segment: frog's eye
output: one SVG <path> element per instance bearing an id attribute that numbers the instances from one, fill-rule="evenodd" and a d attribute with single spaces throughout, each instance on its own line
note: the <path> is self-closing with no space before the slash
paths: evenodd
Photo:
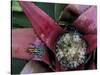
<path id="1" fill-rule="evenodd" d="M 31 44 L 28 49 L 28 52 L 32 54 L 34 56 L 38 56 L 39 57 L 43 56 L 44 52 L 44 45 L 42 44 L 37 45 Z"/>
<path id="2" fill-rule="evenodd" d="M 29 48 L 29 50 L 28 48 L 29 52 L 33 53 L 37 51 L 37 49 L 35 48 Z"/>

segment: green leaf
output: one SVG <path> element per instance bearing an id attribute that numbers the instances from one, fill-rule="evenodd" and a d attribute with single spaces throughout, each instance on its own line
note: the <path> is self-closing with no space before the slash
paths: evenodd
<path id="1" fill-rule="evenodd" d="M 11 65 L 12 71 L 11 69 L 11 74 L 20 74 L 21 71 L 27 62 L 26 60 L 18 59 L 13 58 L 11 62 L 12 62 Z"/>
<path id="2" fill-rule="evenodd" d="M 54 19 L 55 19 L 54 8 L 55 4 L 54 3 L 50 3 L 40 2 L 34 2 L 35 4 L 45 12 Z"/>
<path id="3" fill-rule="evenodd" d="M 55 10 L 54 8 L 55 12 L 54 13 L 56 21 L 58 21 L 61 14 L 62 11 L 63 13 L 64 7 L 67 5 L 65 4 L 55 4 Z"/>
<path id="4" fill-rule="evenodd" d="M 12 27 L 20 27 L 18 28 L 23 27 L 31 27 L 31 24 L 23 12 L 12 12 Z"/>
<path id="5" fill-rule="evenodd" d="M 85 62 L 86 65 L 90 60 L 92 56 L 92 54 L 88 54 L 90 55 L 87 55 Z"/>
<path id="6" fill-rule="evenodd" d="M 97 47 L 93 52 L 93 58 L 96 62 L 97 58 Z"/>
<path id="7" fill-rule="evenodd" d="M 20 28 L 25 27 L 31 27 L 31 23 L 30 22 L 22 10 L 22 12 L 20 12 L 17 10 L 15 10 L 17 9 L 13 7 L 17 7 L 15 6 L 20 7 L 18 4 L 18 1 L 11 1 L 13 2 L 12 5 L 13 9 L 12 12 L 12 28 L 16 28 L 20 27 L 18 28 L 22 27 Z M 44 11 L 50 16 L 54 19 L 54 3 L 49 3 L 37 2 L 33 2 Z M 19 9 L 20 9 L 21 8 L 19 8 Z"/>
<path id="8" fill-rule="evenodd" d="M 22 8 L 20 6 L 18 1 L 12 1 L 12 11 L 22 12 Z"/>

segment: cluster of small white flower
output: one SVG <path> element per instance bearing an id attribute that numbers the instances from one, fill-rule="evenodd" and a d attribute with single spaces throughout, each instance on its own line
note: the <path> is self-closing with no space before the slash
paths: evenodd
<path id="1" fill-rule="evenodd" d="M 56 56 L 58 60 L 63 66 L 67 66 L 69 68 L 75 68 L 81 64 L 84 63 L 85 59 L 86 50 L 86 46 L 87 46 L 84 40 L 80 38 L 80 35 L 78 33 L 74 32 L 70 32 L 65 34 L 57 41 L 56 48 Z"/>

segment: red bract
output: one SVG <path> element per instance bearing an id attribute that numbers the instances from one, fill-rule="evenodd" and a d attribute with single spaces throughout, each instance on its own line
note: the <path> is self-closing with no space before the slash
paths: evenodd
<path id="1" fill-rule="evenodd" d="M 54 49 L 55 51 L 54 46 L 55 42 L 57 37 L 59 37 L 57 36 L 65 31 L 59 26 L 58 26 L 56 22 L 43 11 L 39 8 L 33 3 L 24 1 L 20 1 L 20 3 L 25 13 L 32 24 L 33 28 L 42 41 L 45 42 L 46 45 L 54 52 L 55 52 Z"/>
<path id="2" fill-rule="evenodd" d="M 41 61 L 49 65 L 51 64 L 50 61 L 48 54 L 47 49 L 43 44 L 39 38 L 38 38 L 32 29 L 33 28 L 26 28 L 28 29 L 24 28 L 26 29 L 19 28 L 21 29 L 16 29 L 12 30 L 12 50 L 13 48 L 12 52 L 12 56 L 15 58 L 17 58 L 29 60 L 36 60 Z M 36 45 L 38 45 L 39 44 L 44 46 L 44 53 L 42 57 L 37 57 L 37 55 L 35 56 L 31 55 L 33 54 L 31 53 L 30 52 L 25 50 L 26 48 L 27 50 L 29 46 L 33 44 Z M 33 41 L 35 42 L 32 42 Z"/>
<path id="3" fill-rule="evenodd" d="M 96 65 L 94 61 L 90 63 L 89 68 L 90 69 L 96 69 Z"/>
<path id="4" fill-rule="evenodd" d="M 97 32 L 97 27 L 96 20 L 97 22 L 96 11 L 96 6 L 93 6 L 90 8 L 80 16 L 79 15 L 78 20 L 77 18 L 73 24 L 78 30 L 85 34 L 96 34 Z"/>
<path id="5" fill-rule="evenodd" d="M 89 7 L 90 9 L 90 5 L 79 5 L 75 4 L 71 4 L 67 6 L 64 8 L 64 11 L 70 11 L 74 13 L 79 15 L 86 11 Z"/>
<path id="6" fill-rule="evenodd" d="M 86 35 L 82 37 L 87 43 L 87 54 L 93 52 L 93 50 L 95 50 L 97 46 L 97 35 L 95 34 L 89 34 L 87 35 Z"/>
<path id="7" fill-rule="evenodd" d="M 62 21 L 68 22 L 68 23 L 72 24 L 75 20 L 76 19 L 77 19 L 79 15 L 80 15 L 92 6 L 88 5 L 80 5 L 74 4 L 70 4 L 66 6 L 65 5 L 64 11 L 63 9 L 60 15 L 60 18 L 58 18 Z"/>
<path id="8" fill-rule="evenodd" d="M 36 35 L 34 35 L 32 28 L 30 29 L 13 29 L 12 32 L 12 57 L 17 58 L 19 58 L 29 60 L 31 59 L 31 55 L 24 50 L 25 49 L 27 49 L 28 45 L 28 43 L 29 45 L 31 41 L 35 41 Z M 27 36 L 27 38 L 23 38 L 26 37 Z M 24 33 L 25 33 L 25 34 L 24 35 Z M 33 38 L 34 38 L 34 39 L 33 40 Z M 28 39 L 30 40 L 27 40 Z"/>
<path id="9" fill-rule="evenodd" d="M 24 1 L 20 1 L 20 5 L 21 5 L 25 13 L 32 24 L 33 28 L 38 36 L 43 42 L 44 43 L 49 47 L 47 48 L 50 48 L 55 55 L 55 48 L 56 40 L 59 35 L 64 33 L 64 30 L 50 17 L 43 11 L 39 8 L 33 3 Z M 87 45 L 87 54 L 91 53 L 92 52 L 94 48 L 96 48 L 97 45 L 95 44 L 97 43 L 96 38 L 96 7 L 95 6 L 88 8 L 88 7 L 84 7 L 84 9 L 82 9 L 79 13 L 82 13 L 84 10 L 85 12 L 77 18 L 73 24 L 73 26 L 74 26 L 81 32 L 85 34 L 81 37 L 87 42 L 88 47 Z M 54 70 L 56 71 L 60 71 L 71 70 L 66 67 L 65 68 L 63 67 L 62 66 L 58 61 L 56 58 L 55 62 L 56 60 L 55 64 L 56 63 Z M 41 61 L 45 61 L 45 63 L 51 62 L 47 59 L 47 54 L 48 54 L 47 52 L 43 59 L 41 59 Z M 80 66 L 76 68 L 76 70 L 80 69 L 84 69 L 84 64 L 80 65 Z M 86 12 L 85 9 L 86 9 L 89 8 L 88 9 Z M 83 8 L 83 6 L 80 6 L 81 9 L 81 7 Z M 37 58 L 35 59 L 37 60 L 39 59 Z M 36 58 L 32 58 L 34 59 Z M 45 60 L 46 59 L 48 60 Z"/>

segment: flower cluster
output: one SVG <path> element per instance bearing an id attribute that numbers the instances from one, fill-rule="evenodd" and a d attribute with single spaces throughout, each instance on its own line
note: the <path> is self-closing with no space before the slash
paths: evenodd
<path id="1" fill-rule="evenodd" d="M 81 64 L 83 64 L 85 60 L 86 49 L 86 45 L 85 41 L 81 39 L 79 35 L 75 32 L 69 32 L 71 33 L 66 33 L 57 41 L 56 50 L 56 57 L 57 57 L 59 62 L 63 65 L 69 68 L 75 68 Z"/>

